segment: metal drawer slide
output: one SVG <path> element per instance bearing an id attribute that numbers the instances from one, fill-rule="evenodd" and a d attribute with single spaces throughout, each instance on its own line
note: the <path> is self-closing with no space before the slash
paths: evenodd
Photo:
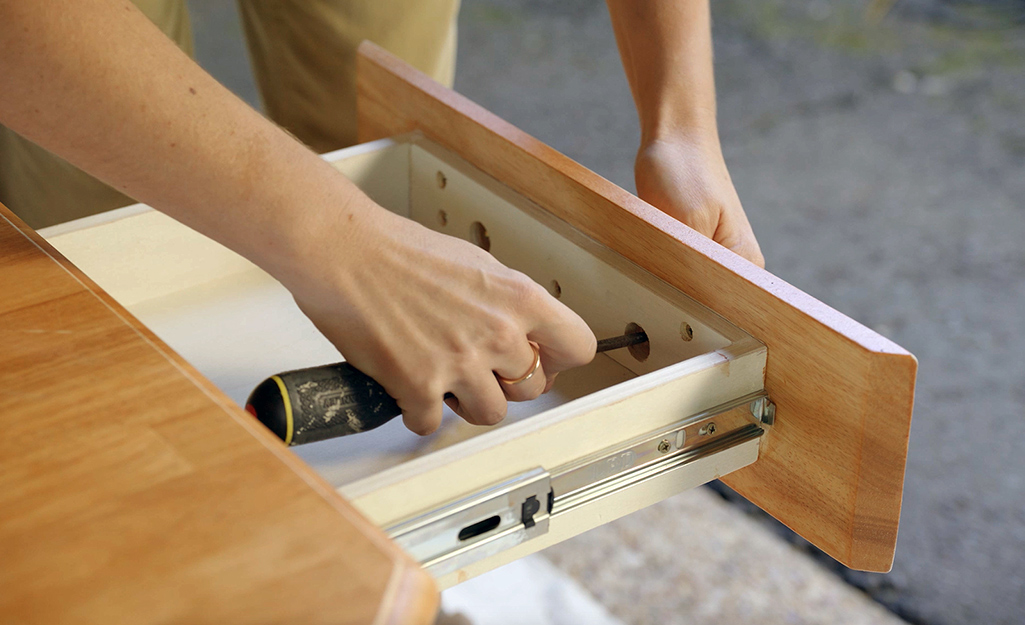
<path id="1" fill-rule="evenodd" d="M 671 474 L 682 483 L 688 483 L 687 473 L 702 461 L 760 438 L 772 423 L 775 408 L 763 391 L 745 396 L 682 420 L 670 426 L 551 470 L 539 467 L 493 485 L 427 513 L 409 519 L 388 528 L 388 534 L 435 576 L 441 576 L 547 533 L 551 524 L 559 522 L 560 516 L 653 479 Z"/>

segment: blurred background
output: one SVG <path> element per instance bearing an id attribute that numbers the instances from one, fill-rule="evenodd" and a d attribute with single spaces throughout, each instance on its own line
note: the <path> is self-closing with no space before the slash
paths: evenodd
<path id="1" fill-rule="evenodd" d="M 643 623 L 907 622 L 940 625 L 1025 623 L 1025 175 L 1025 1 L 715 0 L 712 6 L 721 139 L 734 182 L 762 245 L 770 271 L 909 349 L 921 360 L 896 562 L 888 576 L 847 572 L 722 488 L 686 494 L 546 551 L 547 565 L 600 605 L 608 622 Z M 463 0 L 456 90 L 628 190 L 633 190 L 632 167 L 640 132 L 604 3 L 599 0 Z M 254 105 L 258 105 L 233 0 L 190 0 L 199 62 Z M 485 577 L 473 592 L 480 598 L 488 593 Z M 546 616 L 553 623 L 585 622 Z"/>

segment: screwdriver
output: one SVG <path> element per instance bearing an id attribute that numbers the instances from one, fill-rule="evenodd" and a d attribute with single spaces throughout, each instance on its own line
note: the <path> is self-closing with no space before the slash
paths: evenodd
<path id="1" fill-rule="evenodd" d="M 346 362 L 284 372 L 270 377 L 255 387 L 247 400 L 246 409 L 288 445 L 292 446 L 344 436 L 377 428 L 399 415 L 401 411 L 396 402 L 378 382 Z M 648 342 L 647 334 L 640 331 L 597 341 L 598 353 Z"/>

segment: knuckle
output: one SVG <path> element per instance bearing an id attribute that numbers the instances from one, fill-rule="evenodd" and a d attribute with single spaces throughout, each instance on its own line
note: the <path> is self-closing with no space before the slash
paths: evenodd
<path id="1" fill-rule="evenodd" d="M 512 295 L 519 307 L 531 307 L 539 302 L 544 297 L 549 294 L 539 285 L 530 278 L 524 274 L 516 272 L 516 278 L 512 283 L 511 287 Z"/>
<path id="2" fill-rule="evenodd" d="M 439 400 L 442 395 L 440 382 L 432 377 L 421 374 L 408 378 L 407 385 L 400 390 L 396 400 L 400 408 L 413 408 L 428 405 Z"/>
<path id="3" fill-rule="evenodd" d="M 480 372 L 483 368 L 477 358 L 468 358 L 453 364 L 452 371 L 453 383 L 457 384 L 469 382 L 479 377 Z"/>
<path id="4" fill-rule="evenodd" d="M 533 308 L 548 304 L 557 303 L 557 301 L 547 289 L 541 285 L 531 280 L 528 287 L 528 293 L 524 301 Z"/>
<path id="5" fill-rule="evenodd" d="M 524 331 L 510 318 L 504 316 L 495 319 L 491 325 L 487 342 L 488 346 L 492 352 L 503 353 L 514 350 L 525 337 Z"/>
<path id="6" fill-rule="evenodd" d="M 718 222 L 717 217 L 709 211 L 700 211 L 691 218 L 688 223 L 692 228 L 707 237 L 711 238 L 714 234 L 716 230 Z"/>
<path id="7" fill-rule="evenodd" d="M 381 357 L 384 368 L 388 371 L 393 373 L 393 377 L 400 381 L 404 388 L 419 388 L 426 384 L 429 380 L 426 370 L 421 367 L 423 358 L 413 356 L 405 358 L 400 357 L 396 354 L 383 354 Z"/>

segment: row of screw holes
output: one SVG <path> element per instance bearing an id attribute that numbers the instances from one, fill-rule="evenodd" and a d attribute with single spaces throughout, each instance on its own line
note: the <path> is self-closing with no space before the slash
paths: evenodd
<path id="1" fill-rule="evenodd" d="M 480 222 L 472 222 L 470 230 L 470 240 L 476 245 L 486 251 L 490 251 L 490 239 L 484 225 Z M 448 223 L 447 211 L 439 210 L 437 216 L 438 222 L 441 227 L 446 227 Z"/>
<path id="2" fill-rule="evenodd" d="M 486 251 L 490 251 L 490 239 L 484 225 L 478 221 L 471 223 L 470 234 L 470 240 L 479 247 Z M 634 358 L 640 362 L 646 361 L 650 353 L 650 343 L 630 346 L 628 350 Z M 693 339 L 693 329 L 688 323 L 682 322 L 680 328 L 680 335 L 682 340 L 688 342 Z M 548 290 L 554 298 L 561 299 L 562 289 L 558 281 L 553 279 L 550 283 Z M 439 189 L 444 189 L 447 185 L 447 178 L 442 171 L 437 171 L 436 178 Z M 448 223 L 447 213 L 443 210 L 439 210 L 438 215 L 439 224 L 444 228 Z M 626 328 L 625 333 L 632 333 L 643 331 L 637 323 L 629 323 Z"/>
<path id="3" fill-rule="evenodd" d="M 480 222 L 472 222 L 470 229 L 470 240 L 476 245 L 486 251 L 490 251 L 490 239 L 484 225 Z M 447 185 L 447 177 L 439 170 L 436 175 L 436 179 L 439 189 L 444 189 Z M 447 213 L 443 210 L 439 210 L 437 215 L 438 221 L 441 227 L 447 226 L 448 222 Z"/>

